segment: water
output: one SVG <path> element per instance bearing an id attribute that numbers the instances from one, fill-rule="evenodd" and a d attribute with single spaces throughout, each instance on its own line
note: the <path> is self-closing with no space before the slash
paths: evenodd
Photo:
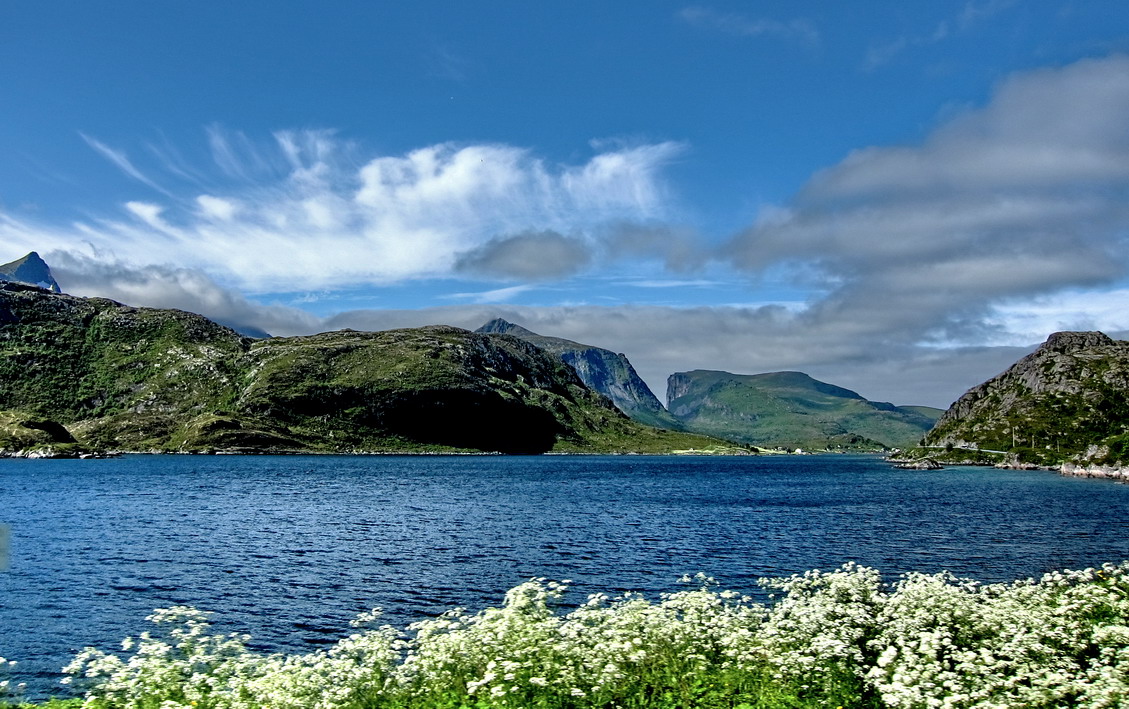
<path id="1" fill-rule="evenodd" d="M 950 571 L 984 581 L 1009 581 L 1060 568 L 1078 568 L 1129 558 L 1129 486 L 1104 481 L 1061 477 L 1053 473 L 956 468 L 938 472 L 901 471 L 871 457 L 668 458 L 650 457 L 249 457 L 130 456 L 103 461 L 0 461 L 0 522 L 10 525 L 10 566 L 0 573 L 0 655 L 21 661 L 15 680 L 28 682 L 34 696 L 57 692 L 58 670 L 84 645 L 114 650 L 122 638 L 146 629 L 145 616 L 155 608 L 184 603 L 215 612 L 217 630 L 249 632 L 260 650 L 308 651 L 349 633 L 348 620 L 374 606 L 384 607 L 386 620 L 399 627 L 458 605 L 478 609 L 499 603 L 505 590 L 533 576 L 572 580 L 577 603 L 591 592 L 676 591 L 678 576 L 703 571 L 735 590 L 754 591 L 756 578 L 839 566 L 848 560 L 879 568 L 889 580 L 906 571 Z"/>

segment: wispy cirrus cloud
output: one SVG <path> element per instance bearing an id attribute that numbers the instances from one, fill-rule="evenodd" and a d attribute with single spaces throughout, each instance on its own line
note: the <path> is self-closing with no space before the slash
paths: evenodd
<path id="1" fill-rule="evenodd" d="M 504 303 L 519 295 L 532 290 L 533 286 L 525 284 L 477 292 L 466 292 L 454 293 L 446 298 L 450 300 L 460 300 L 478 304 L 487 304 Z M 362 313 L 366 311 L 357 311 Z"/>
<path id="2" fill-rule="evenodd" d="M 784 21 L 768 18 L 752 18 L 739 13 L 721 12 L 708 7 L 694 5 L 684 8 L 676 14 L 681 20 L 693 26 L 737 36 L 756 37 L 773 37 L 798 41 L 809 46 L 819 45 L 821 33 L 811 21 L 801 18 Z"/>
<path id="3" fill-rule="evenodd" d="M 1016 4 L 1017 0 L 988 0 L 977 2 L 970 0 L 955 17 L 944 19 L 937 23 L 932 31 L 920 34 L 903 35 L 885 43 L 872 46 L 868 49 L 862 64 L 863 71 L 872 71 L 883 65 L 887 64 L 900 54 L 909 49 L 935 45 L 952 38 L 955 34 L 967 32 L 978 24 L 991 18 L 1009 9 Z"/>
<path id="4" fill-rule="evenodd" d="M 114 149 L 102 142 L 81 132 L 79 134 L 88 145 L 120 169 L 123 173 L 137 181 L 167 196 L 173 196 L 170 192 L 150 178 L 136 167 L 124 151 Z"/>
<path id="5" fill-rule="evenodd" d="M 619 224 L 652 220 L 670 214 L 673 198 L 663 180 L 664 167 L 685 149 L 679 142 L 598 146 L 589 160 L 571 164 L 552 164 L 528 149 L 502 144 L 435 144 L 397 155 L 368 155 L 331 131 L 281 131 L 259 144 L 242 134 L 211 125 L 205 129 L 212 176 L 207 182 L 194 178 L 207 170 L 186 165 L 167 148 L 154 152 L 158 165 L 144 171 L 122 150 L 85 135 L 86 143 L 126 174 L 158 193 L 108 207 L 101 215 L 77 225 L 23 225 L 30 230 L 50 231 L 55 241 L 89 242 L 131 264 L 171 263 L 190 268 L 205 268 L 242 287 L 261 292 L 394 283 L 406 279 L 444 276 L 462 269 L 496 278 L 544 278 L 581 268 L 589 259 L 586 249 Z M 531 234 L 573 234 L 541 244 L 557 255 L 549 265 L 530 257 Z M 149 174 L 164 167 L 161 184 Z"/>

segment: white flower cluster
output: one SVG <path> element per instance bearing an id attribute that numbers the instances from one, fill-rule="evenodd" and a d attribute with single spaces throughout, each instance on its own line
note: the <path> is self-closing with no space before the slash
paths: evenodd
<path id="1" fill-rule="evenodd" d="M 694 589 L 665 595 L 655 604 L 634 593 L 612 598 L 596 594 L 570 613 L 557 610 L 567 585 L 538 578 L 509 590 L 503 606 L 471 614 L 461 608 L 413 625 L 405 636 L 386 626 L 351 635 L 328 650 L 302 655 L 260 655 L 245 649 L 246 636 L 209 634 L 206 614 L 184 606 L 160 610 L 149 618 L 164 631 L 125 641 L 128 659 L 87 648 L 66 670 L 90 685 L 85 706 L 171 709 L 213 707 L 218 709 L 467 706 L 514 707 L 541 706 L 731 706 L 765 692 L 827 704 L 901 707 L 1115 707 L 1129 704 L 1129 562 L 1009 584 L 981 585 L 945 574 L 909 574 L 887 587 L 875 570 L 850 564 L 830 573 L 816 571 L 763 583 L 781 596 L 770 608 L 733 592 L 715 590 L 712 579 L 700 576 Z M 359 617 L 358 624 L 372 624 L 378 610 Z"/>
<path id="2" fill-rule="evenodd" d="M 547 694 L 574 698 L 593 705 L 614 704 L 618 698 L 655 684 L 658 676 L 691 678 L 720 666 L 736 666 L 750 657 L 759 662 L 752 642 L 764 609 L 734 594 L 712 592 L 706 588 L 665 595 L 654 605 L 638 594 L 627 594 L 614 599 L 601 595 L 591 596 L 582 606 L 562 616 L 552 610 L 566 586 L 536 578 L 507 592 L 506 605 L 473 615 L 460 611 L 411 626 L 417 635 L 410 641 L 400 676 L 420 698 L 431 693 L 436 686 L 463 686 L 470 695 L 490 698 L 491 706 L 528 706 Z"/>
<path id="3" fill-rule="evenodd" d="M 1129 701 L 1129 563 L 1098 568 L 1049 574 L 1040 580 L 980 587 L 945 575 L 907 575 L 896 585 L 877 617 L 878 631 L 868 645 L 878 657 L 865 676 L 889 707 L 993 707 L 1042 706 L 1121 707 Z"/>
<path id="4" fill-rule="evenodd" d="M 14 692 L 10 680 L 4 679 L 0 681 L 0 701 L 4 697 L 11 694 L 17 694 L 21 692 L 26 688 L 26 684 L 22 683 L 15 685 Z M 9 668 L 17 666 L 17 661 L 10 661 L 0 656 L 0 671 L 5 671 Z"/>
<path id="5" fill-rule="evenodd" d="M 162 709 L 194 709 L 207 708 L 254 709 L 273 707 L 280 709 L 332 709 L 359 705 L 382 693 L 397 654 L 393 647 L 397 632 L 387 627 L 343 639 L 327 651 L 301 655 L 260 655 L 245 648 L 250 636 L 237 634 L 221 635 L 209 634 L 208 614 L 184 605 L 158 610 L 146 619 L 167 630 L 158 636 L 147 632 L 123 641 L 122 650 L 135 652 L 128 660 L 87 647 L 63 670 L 72 675 L 62 682 L 78 679 L 88 685 L 86 707 L 158 707 Z"/>

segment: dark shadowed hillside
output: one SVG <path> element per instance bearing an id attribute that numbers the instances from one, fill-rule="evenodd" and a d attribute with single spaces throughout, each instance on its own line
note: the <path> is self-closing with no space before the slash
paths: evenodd
<path id="1" fill-rule="evenodd" d="M 444 326 L 370 333 L 341 331 L 305 337 L 252 340 L 200 316 L 182 311 L 134 308 L 108 300 L 71 297 L 16 283 L 0 283 L 0 446 L 9 451 L 39 444 L 104 449 L 178 451 L 365 451 L 470 450 L 530 453 L 551 451 L 604 452 L 626 451 L 657 452 L 715 444 L 702 437 L 659 431 L 632 421 L 582 384 L 571 368 L 546 352 L 515 338 L 498 338 Z"/>

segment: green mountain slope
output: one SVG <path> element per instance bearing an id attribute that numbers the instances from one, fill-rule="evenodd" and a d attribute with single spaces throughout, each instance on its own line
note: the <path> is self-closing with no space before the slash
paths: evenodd
<path id="1" fill-rule="evenodd" d="M 634 420 L 655 427 L 678 430 L 683 428 L 682 424 L 670 414 L 637 373 L 625 355 L 565 339 L 539 335 L 525 328 L 502 319 L 493 319 L 475 332 L 512 335 L 528 342 L 558 357 L 574 369 L 586 386 L 610 399 L 615 406 Z"/>
<path id="2" fill-rule="evenodd" d="M 924 445 L 960 449 L 975 448 L 1003 451 L 1023 462 L 1053 465 L 1071 459 L 1100 463 L 1129 463 L 1129 342 L 1113 340 L 1101 332 L 1063 332 L 1052 334 L 1045 343 L 1003 373 L 969 390 L 946 411 L 923 441 Z"/>
<path id="3" fill-rule="evenodd" d="M 0 448 L 18 449 L 39 431 L 55 436 L 49 443 L 62 445 L 68 435 L 89 448 L 134 450 L 341 451 L 479 450 L 534 454 L 551 450 L 587 452 L 663 452 L 684 448 L 705 448 L 718 443 L 696 436 L 663 432 L 633 422 L 581 383 L 572 370 L 556 358 L 516 338 L 497 338 L 443 326 L 373 333 L 342 331 L 304 337 L 252 340 L 197 315 L 180 311 L 133 308 L 103 299 L 74 298 L 15 283 L 0 283 L 0 411 Z"/>
<path id="4" fill-rule="evenodd" d="M 801 372 L 781 372 L 753 375 L 737 375 L 726 372 L 698 370 L 673 374 L 668 380 L 669 409 L 689 430 L 766 447 L 871 450 L 914 445 L 934 421 L 929 416 L 909 408 L 869 401 L 852 391 L 816 380 Z"/>

